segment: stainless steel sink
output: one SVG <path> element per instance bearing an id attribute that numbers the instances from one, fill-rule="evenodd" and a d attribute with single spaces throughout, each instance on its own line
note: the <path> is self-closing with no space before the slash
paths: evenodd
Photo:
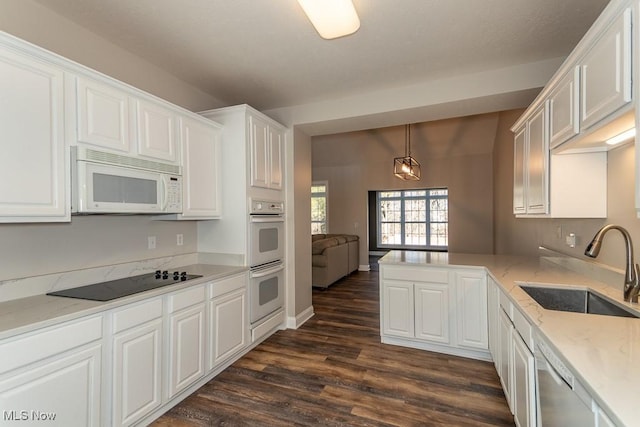
<path id="1" fill-rule="evenodd" d="M 545 309 L 560 311 L 605 315 L 611 316 L 635 318 L 640 318 L 640 315 L 633 313 L 589 290 L 583 289 L 576 289 L 529 285 L 520 285 L 520 287 Z"/>

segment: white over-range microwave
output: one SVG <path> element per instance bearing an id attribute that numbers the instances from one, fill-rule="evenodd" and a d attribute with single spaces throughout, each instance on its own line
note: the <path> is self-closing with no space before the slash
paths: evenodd
<path id="1" fill-rule="evenodd" d="M 71 153 L 72 205 L 72 213 L 79 214 L 141 214 L 182 213 L 182 181 L 181 170 L 179 166 L 106 152 L 83 147 L 72 147 Z"/>

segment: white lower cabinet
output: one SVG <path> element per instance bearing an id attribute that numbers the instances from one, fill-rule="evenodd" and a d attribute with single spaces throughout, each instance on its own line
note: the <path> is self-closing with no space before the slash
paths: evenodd
<path id="1" fill-rule="evenodd" d="M 150 412 L 160 407 L 162 403 L 162 311 L 163 307 L 161 297 L 117 311 L 112 316 L 113 328 L 112 361 L 112 414 L 111 425 L 119 426 L 132 425 Z"/>
<path id="2" fill-rule="evenodd" d="M 39 423 L 55 426 L 101 426 L 102 315 L 90 318 L 73 321 L 4 341 L 0 346 L 0 403 L 3 413 L 2 420 L 6 422 L 16 421 L 28 425 Z"/>
<path id="3" fill-rule="evenodd" d="M 487 305 L 487 297 L 486 272 L 475 269 L 446 269 L 423 267 L 388 265 L 381 265 L 381 334 L 383 343 L 402 345 L 488 360 Z"/>
<path id="4" fill-rule="evenodd" d="M 536 421 L 535 379 L 535 367 L 534 356 L 514 327 L 512 330 L 512 346 L 511 344 L 513 368 L 512 369 L 512 406 L 515 422 L 518 427 L 536 427 Z"/>
<path id="5" fill-rule="evenodd" d="M 513 326 L 506 313 L 502 309 L 499 312 L 498 324 L 499 338 L 499 361 L 498 375 L 504 391 L 505 397 L 510 408 L 513 414 L 513 405 L 511 397 L 511 361 L 512 334 Z"/>
<path id="6" fill-rule="evenodd" d="M 392 281 L 385 281 L 383 284 L 383 297 L 384 301 L 383 316 L 383 334 L 391 335 L 410 338 L 414 338 L 414 284 Z"/>
<path id="7" fill-rule="evenodd" d="M 449 304 L 450 293 L 448 283 L 417 283 L 414 288 L 415 302 L 415 337 L 418 338 L 445 344 L 450 344 L 451 340 L 449 330 Z"/>
<path id="8" fill-rule="evenodd" d="M 169 332 L 168 336 L 169 344 L 169 375 L 168 398 L 173 397 L 203 376 L 205 372 L 205 286 L 197 286 L 169 296 Z"/>
<path id="9" fill-rule="evenodd" d="M 123 426 L 148 424 L 248 350 L 250 342 L 247 287 L 248 272 L 242 273 L 132 303 L 92 316 L 62 323 L 0 341 L 0 422 L 23 422 L 26 426 L 40 421 L 53 426 Z"/>
<path id="10" fill-rule="evenodd" d="M 498 298 L 498 304 L 493 300 L 490 309 L 497 313 L 496 355 L 498 359 L 497 370 L 505 395 L 506 399 L 513 414 L 515 422 L 518 427 L 535 427 L 537 421 L 536 388 L 535 384 L 536 378 L 533 342 L 531 326 L 525 318 L 500 290 L 496 289 L 495 294 Z"/>
<path id="11" fill-rule="evenodd" d="M 209 318 L 209 352 L 208 369 L 213 369 L 247 347 L 250 339 L 250 333 L 247 297 L 247 275 L 243 274 L 214 283 L 210 285 L 210 292 L 211 298 L 208 304 Z"/>

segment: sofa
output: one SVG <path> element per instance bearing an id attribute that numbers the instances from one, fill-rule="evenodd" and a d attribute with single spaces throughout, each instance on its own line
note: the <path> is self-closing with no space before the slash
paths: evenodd
<path id="1" fill-rule="evenodd" d="M 312 237 L 312 285 L 315 287 L 327 288 L 332 284 L 341 278 L 357 270 L 359 265 L 359 236 L 355 235 L 339 234 L 314 234 Z"/>

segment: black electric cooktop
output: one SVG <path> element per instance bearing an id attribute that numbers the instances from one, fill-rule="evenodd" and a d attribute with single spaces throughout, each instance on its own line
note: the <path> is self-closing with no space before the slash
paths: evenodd
<path id="1" fill-rule="evenodd" d="M 193 279 L 203 277 L 200 275 L 187 274 L 186 272 L 181 272 L 155 271 L 157 272 L 104 282 L 85 286 L 47 293 L 47 295 L 67 297 L 74 298 L 97 301 L 108 301 L 130 295 Z"/>

